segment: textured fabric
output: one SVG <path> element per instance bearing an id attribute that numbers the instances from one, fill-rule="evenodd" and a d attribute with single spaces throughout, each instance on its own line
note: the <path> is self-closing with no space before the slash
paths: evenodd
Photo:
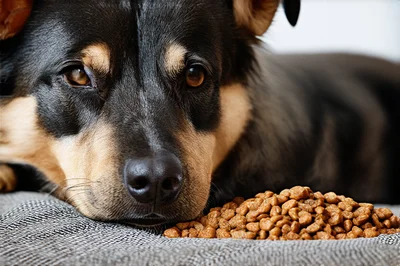
<path id="1" fill-rule="evenodd" d="M 94 221 L 82 216 L 71 206 L 50 196 L 36 193 L 15 193 L 0 196 L 0 265 L 400 265 L 400 234 L 388 236 L 384 235 L 371 239 L 366 239 L 327 241 L 274 241 L 199 239 L 168 239 L 156 234 L 122 225 L 105 223 Z M 400 215 L 400 206 L 391 206 L 396 215 Z"/>

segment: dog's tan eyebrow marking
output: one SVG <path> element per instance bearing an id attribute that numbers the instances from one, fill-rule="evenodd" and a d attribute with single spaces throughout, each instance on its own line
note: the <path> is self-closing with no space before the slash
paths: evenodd
<path id="1" fill-rule="evenodd" d="M 165 54 L 164 62 L 166 70 L 169 75 L 174 76 L 178 74 L 185 66 L 185 56 L 187 52 L 186 48 L 181 45 L 177 43 L 172 43 L 167 46 Z"/>
<path id="2" fill-rule="evenodd" d="M 108 46 L 106 44 L 102 43 L 97 43 L 99 44 L 94 44 L 87 47 L 82 51 L 82 60 L 84 64 L 91 67 L 96 70 L 106 73 L 110 72 L 110 50 Z"/>

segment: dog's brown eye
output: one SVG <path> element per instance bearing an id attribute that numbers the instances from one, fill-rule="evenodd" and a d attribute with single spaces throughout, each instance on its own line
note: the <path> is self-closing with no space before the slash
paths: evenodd
<path id="1" fill-rule="evenodd" d="M 90 78 L 83 68 L 73 68 L 65 73 L 64 75 L 66 80 L 70 85 L 75 86 L 90 86 L 91 84 Z"/>
<path id="2" fill-rule="evenodd" d="M 192 66 L 186 70 L 186 80 L 187 84 L 191 87 L 197 87 L 201 86 L 204 82 L 205 78 L 205 71 L 203 67 L 201 66 Z"/>

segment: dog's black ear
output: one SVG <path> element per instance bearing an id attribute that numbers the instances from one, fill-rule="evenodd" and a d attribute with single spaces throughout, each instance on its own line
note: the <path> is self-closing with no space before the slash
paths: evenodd
<path id="1" fill-rule="evenodd" d="M 283 0 L 283 6 L 285 13 L 286 16 L 290 24 L 294 27 L 297 23 L 299 16 L 300 12 L 301 2 L 300 0 Z"/>
<path id="2" fill-rule="evenodd" d="M 26 21 L 30 14 L 33 4 L 33 0 L 2 0 L 0 3 L 0 40 L 2 40 L 10 38 L 17 34 L 23 27 Z"/>
<path id="3" fill-rule="evenodd" d="M 251 34 L 261 36 L 267 30 L 271 23 L 273 19 L 280 2 L 280 0 L 233 0 L 233 7 L 236 23 L 238 27 L 243 28 L 250 32 Z"/>

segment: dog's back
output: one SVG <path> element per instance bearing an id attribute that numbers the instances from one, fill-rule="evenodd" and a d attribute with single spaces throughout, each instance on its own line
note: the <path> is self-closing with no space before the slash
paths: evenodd
<path id="1" fill-rule="evenodd" d="M 396 193 L 400 187 L 399 177 L 400 169 L 399 151 L 400 119 L 400 108 L 397 104 L 400 98 L 400 65 L 379 59 L 356 55 L 338 54 L 298 55 L 269 55 L 265 52 L 257 50 L 258 66 L 248 80 L 253 109 L 253 118 L 244 136 L 236 147 L 230 158 L 220 169 L 222 176 L 234 176 L 239 183 L 223 181 L 226 194 L 237 194 L 236 188 L 244 188 L 241 184 L 255 183 L 245 187 L 254 188 L 261 186 L 278 190 L 296 184 L 308 185 L 317 190 L 330 191 L 351 195 L 359 200 L 378 202 L 399 202 Z M 240 166 L 235 169 L 229 168 L 231 164 Z M 248 197 L 257 191 L 247 191 Z"/>

